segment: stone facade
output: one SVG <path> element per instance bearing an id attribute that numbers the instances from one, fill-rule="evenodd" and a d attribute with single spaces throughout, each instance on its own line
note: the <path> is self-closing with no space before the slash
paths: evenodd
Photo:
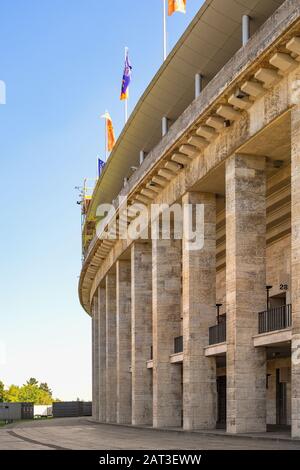
<path id="1" fill-rule="evenodd" d="M 300 8 L 298 2 L 291 0 L 257 34 L 223 69 L 176 121 L 162 140 L 146 158 L 119 194 L 128 198 L 129 204 L 142 200 L 147 204 L 199 204 L 204 205 L 203 248 L 193 251 L 188 250 L 185 241 L 177 239 L 175 231 L 169 239 L 137 240 L 125 239 L 96 241 L 89 246 L 82 270 L 80 288 L 82 305 L 92 315 L 93 359 L 93 416 L 100 421 L 146 426 L 209 430 L 224 425 L 228 433 L 265 432 L 268 426 L 291 427 L 291 436 L 300 440 L 300 117 L 299 66 Z M 222 319 L 216 317 L 216 304 L 221 304 Z M 121 217 L 123 207 L 119 206 L 115 218 Z M 134 216 L 128 223 L 134 225 Z"/>
<path id="2" fill-rule="evenodd" d="M 292 209 L 292 236 L 291 259 L 292 291 L 293 321 L 292 352 L 292 435 L 300 439 L 300 107 L 299 105 L 292 110 L 291 117 L 291 154 L 292 174 L 291 187 L 292 201 L 291 205 Z"/>

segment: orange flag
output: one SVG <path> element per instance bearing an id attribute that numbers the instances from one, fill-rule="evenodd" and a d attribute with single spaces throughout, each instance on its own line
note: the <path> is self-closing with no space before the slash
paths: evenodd
<path id="1" fill-rule="evenodd" d="M 113 149 L 115 144 L 115 136 L 114 129 L 113 125 L 112 120 L 109 113 L 106 111 L 102 118 L 106 119 L 106 123 L 107 143 L 107 149 L 110 153 Z"/>
<path id="2" fill-rule="evenodd" d="M 177 12 L 186 13 L 186 0 L 168 0 L 168 14 L 169 16 L 173 15 L 173 13 Z"/>

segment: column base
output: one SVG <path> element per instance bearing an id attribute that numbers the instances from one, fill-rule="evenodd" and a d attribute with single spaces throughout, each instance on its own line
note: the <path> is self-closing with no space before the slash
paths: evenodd
<path id="1" fill-rule="evenodd" d="M 229 434 L 236 434 L 255 433 L 266 433 L 267 431 L 267 427 L 265 421 L 264 423 L 260 423 L 255 420 L 252 423 L 249 419 L 245 418 L 247 419 L 241 420 L 240 421 L 233 425 L 231 424 L 227 424 L 226 432 Z"/>

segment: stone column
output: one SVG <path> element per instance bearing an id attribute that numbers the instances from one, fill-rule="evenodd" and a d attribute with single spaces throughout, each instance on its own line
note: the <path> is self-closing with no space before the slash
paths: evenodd
<path id="1" fill-rule="evenodd" d="M 117 371 L 117 422 L 120 424 L 131 424 L 132 415 L 131 402 L 131 315 L 131 271 L 130 260 L 119 260 L 116 265 L 117 283 Z"/>
<path id="2" fill-rule="evenodd" d="M 99 353 L 99 336 L 98 327 L 99 323 L 98 310 L 98 300 L 96 295 L 93 300 L 92 311 L 92 373 L 93 374 L 92 381 L 92 415 L 94 420 L 98 422 L 99 416 Z"/>
<path id="3" fill-rule="evenodd" d="M 292 437 L 300 439 L 300 107 L 299 105 L 291 111 L 291 146 L 292 150 L 291 157 L 291 184 L 292 206 L 292 212 L 291 225 L 292 229 L 291 266 L 292 290 L 292 319 L 293 323 L 292 332 L 292 359 L 291 357 L 292 370 Z"/>
<path id="4" fill-rule="evenodd" d="M 181 427 L 182 400 L 181 369 L 179 365 L 170 363 L 170 356 L 174 351 L 174 338 L 180 336 L 181 308 L 181 270 L 182 240 L 152 240 L 152 246 L 153 268 L 153 427 Z"/>
<path id="5" fill-rule="evenodd" d="M 117 376 L 116 361 L 117 357 L 116 352 L 116 276 L 115 272 L 109 272 L 106 277 L 106 421 L 109 423 L 115 423 L 117 419 Z"/>
<path id="6" fill-rule="evenodd" d="M 227 160 L 226 167 L 226 292 L 227 314 L 227 429 L 228 433 L 262 432 L 266 431 L 266 354 L 264 348 L 253 348 L 253 335 L 258 334 L 258 312 L 266 309 L 266 185 L 265 158 L 260 156 L 234 155 Z"/>
<path id="7" fill-rule="evenodd" d="M 92 415 L 93 419 L 96 419 L 96 412 L 95 407 L 96 407 L 95 386 L 95 320 L 94 316 L 93 307 L 92 308 L 91 326 L 92 344 Z"/>
<path id="8" fill-rule="evenodd" d="M 132 246 L 131 253 L 131 301 L 132 323 L 132 425 L 152 425 L 152 370 L 147 368 L 146 364 L 151 355 L 152 337 L 152 249 L 151 242 L 136 241 Z"/>
<path id="9" fill-rule="evenodd" d="M 183 241 L 183 332 L 184 345 L 183 362 L 183 406 L 184 426 L 185 430 L 202 429 L 214 429 L 216 425 L 216 363 L 215 358 L 206 358 L 203 350 L 208 344 L 208 336 L 209 328 L 215 324 L 216 315 L 216 198 L 213 194 L 194 192 L 186 194 L 183 198 L 183 205 L 188 204 L 193 205 L 193 221 L 190 220 L 191 215 L 186 215 L 187 222 L 195 229 L 196 204 L 204 205 L 204 226 L 197 229 L 198 234 L 202 229 L 204 236 L 204 246 L 197 249 L 192 249 L 193 245 L 189 245 Z"/>
<path id="10" fill-rule="evenodd" d="M 98 300 L 99 336 L 99 394 L 98 398 L 99 402 L 99 422 L 106 422 L 106 291 L 105 287 L 100 286 L 98 289 Z"/>

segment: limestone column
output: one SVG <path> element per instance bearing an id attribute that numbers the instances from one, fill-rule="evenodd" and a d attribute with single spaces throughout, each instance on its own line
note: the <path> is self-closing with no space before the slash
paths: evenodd
<path id="1" fill-rule="evenodd" d="M 182 201 L 183 205 L 191 204 L 193 208 L 193 220 L 187 220 L 195 230 L 195 222 L 196 204 L 203 205 L 204 209 L 204 226 L 200 226 L 198 230 L 202 230 L 204 235 L 204 246 L 198 249 L 192 249 L 193 245 L 189 245 L 183 241 L 183 297 L 182 301 L 183 309 L 183 339 L 184 343 L 183 364 L 183 406 L 184 426 L 185 430 L 200 429 L 214 429 L 216 425 L 216 365 L 215 358 L 206 358 L 203 350 L 208 344 L 208 337 L 209 327 L 215 324 L 216 314 L 215 306 L 216 302 L 216 197 L 212 194 L 196 192 L 186 193 Z M 190 219 L 192 216 L 185 215 Z"/>
<path id="2" fill-rule="evenodd" d="M 116 350 L 116 273 L 112 271 L 106 275 L 106 421 L 110 423 L 116 423 L 117 417 L 117 376 L 116 361 L 117 357 Z"/>
<path id="3" fill-rule="evenodd" d="M 170 356 L 174 351 L 174 338 L 180 336 L 181 308 L 181 270 L 182 240 L 152 240 L 152 246 L 153 268 L 153 427 L 181 427 L 182 400 L 181 369 L 178 365 L 170 363 Z"/>
<path id="4" fill-rule="evenodd" d="M 292 150 L 291 157 L 291 183 L 292 205 L 292 212 L 291 225 L 292 229 L 291 266 L 292 290 L 292 358 L 291 357 L 292 368 L 292 437 L 300 439 L 300 105 L 291 110 L 291 146 Z"/>
<path id="5" fill-rule="evenodd" d="M 152 339 L 152 249 L 151 242 L 137 241 L 133 243 L 131 251 L 131 303 L 132 325 L 132 425 L 152 425 L 152 370 L 147 368 L 146 364 L 151 355 Z"/>
<path id="6" fill-rule="evenodd" d="M 93 307 L 92 308 L 91 326 L 92 344 L 92 415 L 93 419 L 96 419 L 96 406 L 95 385 L 95 321 Z"/>
<path id="7" fill-rule="evenodd" d="M 119 260 L 116 265 L 117 285 L 117 345 L 117 422 L 120 424 L 131 424 L 131 401 L 132 397 L 131 390 L 131 306 L 131 271 L 130 260 Z"/>
<path id="8" fill-rule="evenodd" d="M 98 421 L 99 417 L 99 354 L 98 356 L 99 348 L 99 340 L 98 327 L 99 323 L 98 310 L 98 299 L 96 295 L 94 296 L 92 307 L 92 368 L 92 375 L 93 373 L 92 382 L 92 415 L 94 420 Z"/>
<path id="9" fill-rule="evenodd" d="M 105 286 L 100 286 L 98 289 L 98 315 L 99 323 L 98 327 L 99 335 L 99 393 L 98 397 L 99 403 L 99 422 L 106 422 L 106 291 Z"/>
<path id="10" fill-rule="evenodd" d="M 266 306 L 266 185 L 265 158 L 260 156 L 234 155 L 227 160 L 226 167 L 226 292 L 227 314 L 227 429 L 228 433 L 262 432 L 266 431 L 266 354 L 264 348 L 253 348 L 253 335 L 257 334 L 258 312 L 265 310 Z"/>

